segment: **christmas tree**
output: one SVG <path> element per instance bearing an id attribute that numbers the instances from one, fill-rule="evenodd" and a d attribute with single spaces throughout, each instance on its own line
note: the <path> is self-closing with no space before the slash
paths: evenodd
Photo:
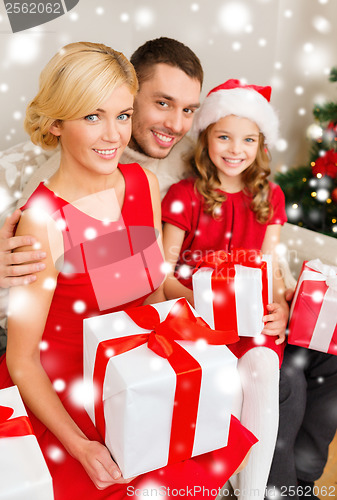
<path id="1" fill-rule="evenodd" d="M 286 198 L 286 209 L 289 222 L 337 238 L 337 102 L 328 102 L 322 105 L 315 105 L 313 112 L 316 122 L 308 127 L 307 134 L 312 144 L 310 155 L 309 164 L 291 169 L 284 173 L 277 173 L 274 180 L 281 186 Z M 331 69 L 329 80 L 337 83 L 337 67 Z"/>

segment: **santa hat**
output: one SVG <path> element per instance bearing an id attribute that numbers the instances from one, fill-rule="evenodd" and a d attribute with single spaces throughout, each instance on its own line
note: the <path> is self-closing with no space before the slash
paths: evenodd
<path id="1" fill-rule="evenodd" d="M 192 134 L 196 137 L 211 124 L 228 115 L 234 115 L 248 119 L 256 123 L 263 134 L 268 147 L 274 145 L 278 137 L 278 131 L 279 121 L 276 112 L 270 104 L 271 87 L 267 86 L 266 87 L 242 84 L 239 80 L 231 79 L 211 90 L 208 94 L 200 108 L 195 115 L 192 128 Z"/>

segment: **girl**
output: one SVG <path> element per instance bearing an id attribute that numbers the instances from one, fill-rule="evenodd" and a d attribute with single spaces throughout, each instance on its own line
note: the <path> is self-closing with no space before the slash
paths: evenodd
<path id="1" fill-rule="evenodd" d="M 243 398 L 240 421 L 258 436 L 259 442 L 254 448 L 247 466 L 233 482 L 241 499 L 252 498 L 263 499 L 277 434 L 278 420 L 278 395 L 279 363 L 282 358 L 288 312 L 288 307 L 284 297 L 284 285 L 279 273 L 275 252 L 279 239 L 281 226 L 286 220 L 284 197 L 280 188 L 266 179 L 270 173 L 267 147 L 273 144 L 277 138 L 278 120 L 275 112 L 269 102 L 272 88 L 241 84 L 238 80 L 229 80 L 211 91 L 196 114 L 193 128 L 197 138 L 195 150 L 189 162 L 193 175 L 172 186 L 162 203 L 163 236 L 165 257 L 171 268 L 164 285 L 166 298 L 185 296 L 193 306 L 193 297 L 191 273 L 200 258 L 209 251 L 224 250 L 229 252 L 234 248 L 258 249 L 273 256 L 274 281 L 273 285 L 274 303 L 268 305 L 269 315 L 264 317 L 263 340 L 255 343 L 253 338 L 246 337 L 229 347 L 239 359 L 238 366 L 242 382 Z"/>
<path id="2" fill-rule="evenodd" d="M 55 500 L 90 500 L 126 498 L 143 486 L 150 484 L 186 488 L 197 484 L 210 488 L 221 486 L 239 465 L 254 442 L 254 437 L 236 422 L 227 448 L 146 474 L 134 480 L 130 489 L 83 407 L 79 392 L 83 375 L 83 320 L 87 317 L 163 300 L 161 265 L 163 261 L 160 248 L 161 220 L 159 188 L 155 176 L 141 168 L 138 164 L 120 165 L 118 161 L 130 138 L 134 96 L 138 86 L 134 68 L 123 55 L 102 44 L 81 42 L 67 45 L 53 57 L 41 74 L 39 93 L 28 106 L 25 125 L 34 143 L 46 148 L 61 147 L 60 167 L 46 185 L 41 183 L 26 204 L 16 234 L 32 234 L 47 254 L 45 268 L 30 286 L 12 288 L 10 297 L 7 353 L 0 361 L 0 388 L 17 385 L 27 408 L 35 432 L 53 479 Z M 143 248 L 145 238 L 151 245 L 151 259 L 142 270 L 132 264 L 140 254 L 134 254 L 132 248 Z M 212 465 L 224 460 L 229 468 L 217 472 Z"/>

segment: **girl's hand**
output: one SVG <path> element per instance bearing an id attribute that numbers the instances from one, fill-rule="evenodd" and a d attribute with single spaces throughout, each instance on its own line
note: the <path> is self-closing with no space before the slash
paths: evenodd
<path id="1" fill-rule="evenodd" d="M 79 454 L 78 459 L 93 482 L 98 490 L 102 490 L 114 484 L 125 484 L 130 482 L 135 478 L 125 479 L 123 478 L 120 470 L 117 465 L 112 459 L 110 454 L 107 448 L 99 442 L 84 439 L 81 447 L 81 451 Z"/>
<path id="2" fill-rule="evenodd" d="M 287 324 L 289 313 L 289 308 L 287 304 L 272 303 L 272 304 L 267 305 L 267 307 L 269 314 L 263 317 L 263 322 L 265 323 L 265 327 L 261 332 L 266 335 L 276 336 L 280 337 L 274 343 L 278 345 L 284 342 L 285 338 L 285 332 Z"/>
<path id="3" fill-rule="evenodd" d="M 284 295 L 285 299 L 288 304 L 291 304 L 292 301 L 294 296 L 294 290 L 292 289 L 286 289 Z"/>

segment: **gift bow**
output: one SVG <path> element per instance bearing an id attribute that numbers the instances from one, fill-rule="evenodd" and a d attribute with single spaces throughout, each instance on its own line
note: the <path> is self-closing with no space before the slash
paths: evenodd
<path id="1" fill-rule="evenodd" d="M 192 454 L 199 399 L 201 379 L 201 366 L 191 355 L 175 341 L 180 340 L 188 340 L 192 341 L 203 340 L 212 345 L 222 345 L 235 342 L 239 339 L 236 332 L 211 330 L 209 326 L 199 317 L 195 317 L 185 299 L 179 299 L 174 305 L 164 321 L 160 323 L 160 316 L 156 309 L 149 305 L 136 308 L 131 308 L 125 311 L 132 320 L 139 326 L 151 332 L 102 341 L 97 348 L 93 379 L 96 391 L 95 398 L 95 418 L 96 426 L 104 440 L 105 434 L 105 426 L 103 400 L 103 387 L 106 367 L 111 357 L 128 351 L 147 343 L 148 348 L 161 357 L 166 358 L 176 373 L 177 377 L 172 420 L 170 446 L 168 463 L 173 463 L 191 458 Z"/>
<path id="2" fill-rule="evenodd" d="M 219 270 L 238 264 L 256 268 L 261 267 L 263 263 L 262 258 L 262 254 L 259 250 L 251 249 L 240 249 L 235 249 L 230 253 L 226 252 L 222 250 L 217 251 L 208 253 L 203 257 L 199 261 L 196 266 L 194 272 L 201 267 L 210 267 Z"/>
<path id="3" fill-rule="evenodd" d="M 13 437 L 23 436 L 30 435 L 34 434 L 33 429 L 29 420 L 28 416 L 23 416 L 12 418 L 10 417 L 14 414 L 14 409 L 9 407 L 4 406 L 0 406 L 0 438 Z"/>
<path id="4" fill-rule="evenodd" d="M 322 281 L 324 280 L 327 286 L 337 291 L 337 269 L 330 266 L 326 264 L 322 263 L 320 259 L 313 259 L 315 260 L 308 261 L 306 265 L 310 268 L 322 274 Z"/>

